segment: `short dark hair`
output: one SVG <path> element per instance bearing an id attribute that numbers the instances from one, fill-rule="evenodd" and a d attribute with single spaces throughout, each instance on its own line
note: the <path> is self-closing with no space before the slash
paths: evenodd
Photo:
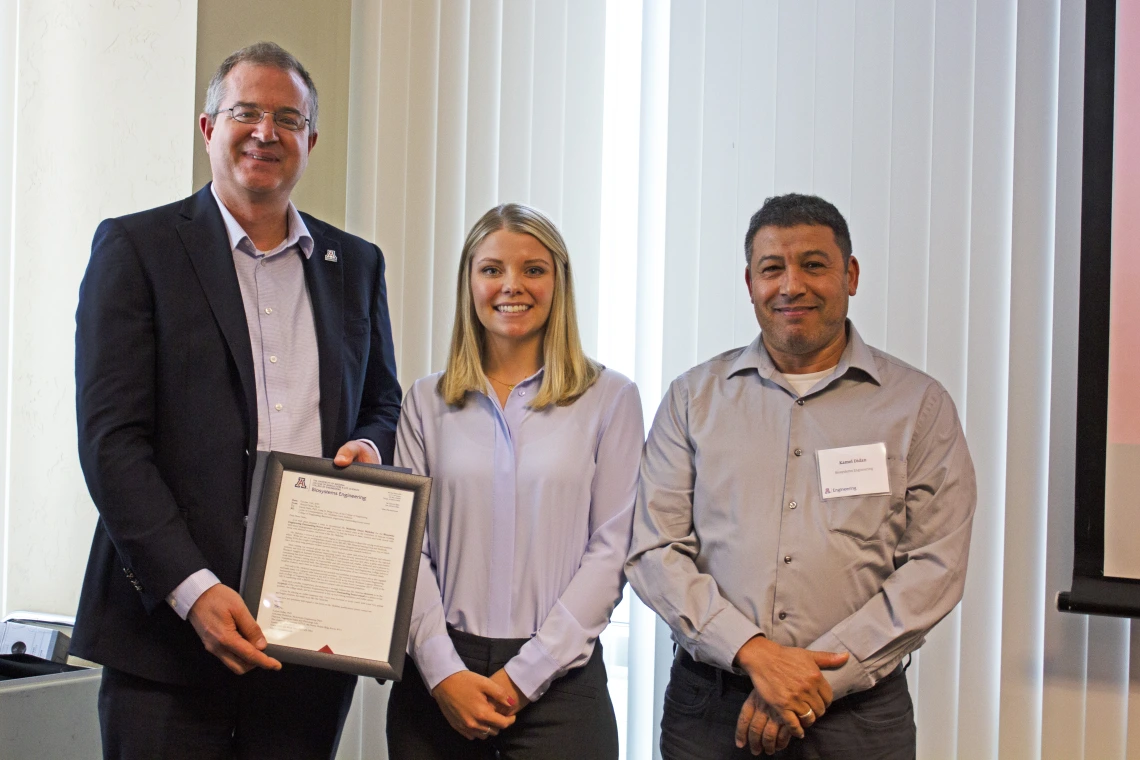
<path id="1" fill-rule="evenodd" d="M 768 226 L 786 228 L 804 224 L 827 226 L 832 230 L 836 243 L 842 253 L 845 266 L 852 253 L 852 243 L 847 223 L 843 216 L 833 204 L 817 196 L 793 193 L 770 197 L 765 200 L 762 206 L 751 218 L 745 240 L 746 263 L 750 266 L 753 240 L 757 232 L 763 227 Z"/>
<path id="2" fill-rule="evenodd" d="M 279 45 L 273 42 L 261 41 L 243 48 L 233 53 L 224 60 L 212 76 L 207 89 L 204 110 L 212 121 L 219 111 L 224 94 L 224 80 L 234 67 L 242 63 L 254 65 L 267 66 L 288 72 L 295 72 L 302 80 L 308 91 L 307 100 L 309 125 L 310 131 L 315 132 L 317 128 L 318 104 L 317 90 L 311 76 L 298 59 Z"/>

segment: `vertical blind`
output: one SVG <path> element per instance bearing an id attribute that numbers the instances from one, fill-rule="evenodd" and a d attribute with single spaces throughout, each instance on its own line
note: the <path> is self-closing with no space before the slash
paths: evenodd
<path id="1" fill-rule="evenodd" d="M 443 368 L 454 305 L 455 270 L 465 229 L 496 202 L 523 201 L 548 211 L 567 237 L 575 271 L 586 350 L 638 381 L 650 416 L 669 380 L 701 360 L 751 340 L 758 330 L 743 282 L 743 235 L 749 216 L 772 193 L 818 192 L 846 214 L 863 274 L 850 316 L 867 340 L 940 379 L 958 404 L 978 473 L 979 498 L 965 598 L 931 634 L 907 674 L 916 705 L 920 758 L 1140 758 L 1140 661 L 1129 621 L 1063 615 L 1053 610 L 1052 595 L 1065 586 L 1071 566 L 1084 3 L 1073 0 L 779 0 L 356 0 L 352 44 L 348 226 L 384 249 L 402 383 Z M 661 697 L 672 653 L 666 630 L 635 600 L 619 612 L 623 637 L 611 663 L 626 758 L 653 758 Z"/>

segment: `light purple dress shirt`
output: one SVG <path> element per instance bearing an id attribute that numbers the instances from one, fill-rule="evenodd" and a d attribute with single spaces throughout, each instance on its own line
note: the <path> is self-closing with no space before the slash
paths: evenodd
<path id="1" fill-rule="evenodd" d="M 470 393 L 463 409 L 448 406 L 436 390 L 439 374 L 417 380 L 405 399 L 397 432 L 395 464 L 434 478 L 408 647 L 429 689 L 465 667 L 446 632 L 448 622 L 460 631 L 491 638 L 532 638 L 505 667 L 514 684 L 532 701 L 542 696 L 556 678 L 587 662 L 621 595 L 644 431 L 641 402 L 635 384 L 616 372 L 604 370 L 595 384 L 572 405 L 535 411 L 527 406 L 541 385 L 542 370 L 515 387 L 502 408 L 493 392 Z"/>
<path id="2" fill-rule="evenodd" d="M 302 257 L 310 257 L 314 247 L 313 238 L 295 206 L 290 202 L 287 208 L 287 238 L 270 252 L 259 251 L 239 223 L 210 186 L 225 225 L 241 293 L 251 342 L 258 410 L 258 451 L 272 450 L 318 457 L 322 454 L 321 436 L 318 347 L 312 306 L 304 276 Z M 202 569 L 192 574 L 167 597 L 168 602 L 183 620 L 201 594 L 220 581 L 210 569 Z"/>

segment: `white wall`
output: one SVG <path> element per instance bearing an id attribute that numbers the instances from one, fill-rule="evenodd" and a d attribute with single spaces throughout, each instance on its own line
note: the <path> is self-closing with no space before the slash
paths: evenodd
<path id="1" fill-rule="evenodd" d="M 15 47 L 15 157 L 13 179 L 11 267 L 0 273 L 0 282 L 11 286 L 11 335 L 6 416 L 8 440 L 4 510 L 0 613 L 23 609 L 74 615 L 96 515 L 80 473 L 75 444 L 74 385 L 74 317 L 79 283 L 86 265 L 93 231 L 100 220 L 173 201 L 191 191 L 193 106 L 196 0 L 150 0 L 126 3 L 109 0 L 19 0 Z"/>
<path id="2" fill-rule="evenodd" d="M 12 204 L 14 152 L 14 117 L 0 119 L 0 339 L 5 350 L 0 350 L 0 399 L 7 399 L 9 383 L 7 342 L 10 308 L 10 269 L 12 245 Z M 0 113 L 13 114 L 15 107 L 18 9 L 16 3 L 1 3 L 0 8 Z M 3 591 L 6 574 L 7 497 L 5 493 L 0 503 L 0 613 L 3 613 Z M 0 435 L 0 485 L 7 484 L 7 435 Z M 7 432 L 8 404 L 0 404 L 0 430 Z"/>

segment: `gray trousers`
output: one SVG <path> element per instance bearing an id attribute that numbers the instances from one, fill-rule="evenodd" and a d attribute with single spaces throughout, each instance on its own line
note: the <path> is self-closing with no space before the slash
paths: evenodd
<path id="1" fill-rule="evenodd" d="M 807 730 L 804 740 L 792 739 L 787 748 L 771 757 L 781 760 L 914 760 L 916 753 L 916 734 L 912 703 L 902 668 L 870 689 L 834 701 L 823 717 Z M 748 748 L 738 749 L 735 745 L 735 727 L 740 710 L 750 691 L 750 685 L 741 677 L 701 665 L 692 668 L 690 658 L 687 663 L 674 662 L 665 695 L 662 723 L 661 746 L 663 760 L 743 760 L 754 757 Z"/>

